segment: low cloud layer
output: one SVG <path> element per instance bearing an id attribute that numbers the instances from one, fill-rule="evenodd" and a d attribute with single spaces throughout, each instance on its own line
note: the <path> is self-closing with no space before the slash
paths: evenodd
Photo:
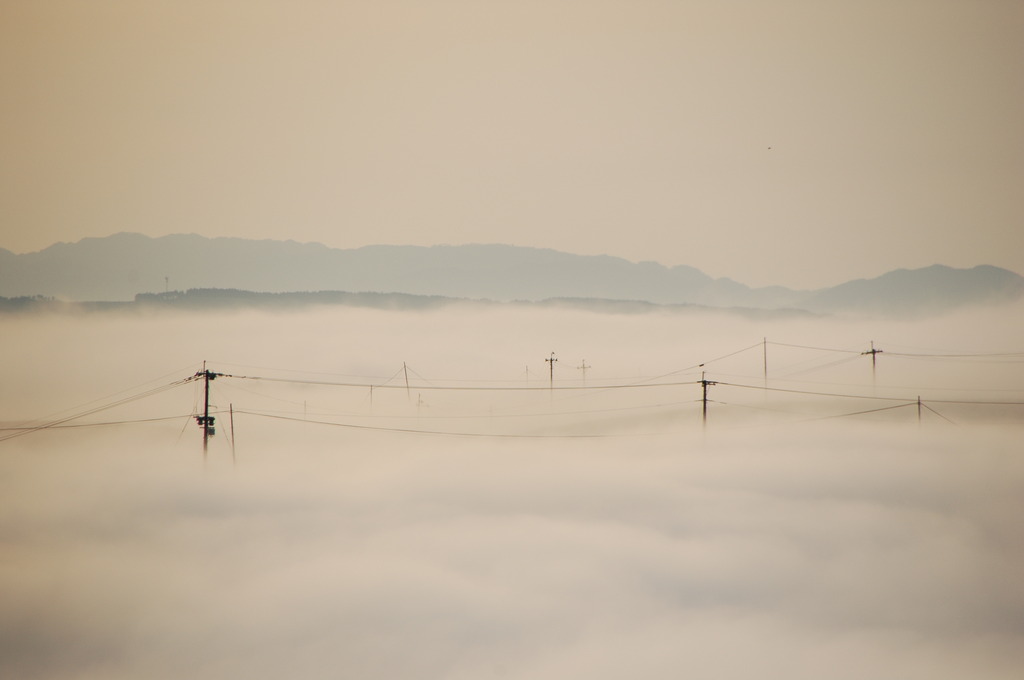
<path id="1" fill-rule="evenodd" d="M 830 425 L 757 443 L 745 435 L 714 437 L 709 441 L 654 438 L 643 443 L 425 442 L 409 435 L 346 436 L 310 444 L 267 431 L 233 469 L 228 459 L 201 460 L 174 447 L 157 447 L 129 438 L 85 437 L 54 452 L 24 443 L 2 458 L 4 556 L 0 592 L 4 676 L 49 678 L 396 677 L 450 678 L 679 677 L 991 678 L 1018 677 L 1021 669 L 1024 547 L 1016 520 L 1024 509 L 1024 471 L 1012 436 L 997 431 L 934 439 L 879 426 L 868 432 Z"/>
<path id="2" fill-rule="evenodd" d="M 335 427 L 237 414 L 237 461 L 232 461 L 225 413 L 204 462 L 195 425 L 186 418 L 142 425 L 42 432 L 0 444 L 0 676 L 25 678 L 466 678 L 649 677 L 900 679 L 1018 678 L 1024 668 L 1024 547 L 1018 520 L 1024 510 L 1024 462 L 1019 455 L 1020 417 L 952 424 L 935 417 L 918 427 L 911 414 L 806 423 L 789 417 L 810 406 L 756 394 L 739 407 L 715 402 L 708 431 L 702 433 L 692 384 L 666 395 L 610 393 L 594 401 L 571 392 L 507 398 L 425 391 L 422 406 L 403 391 L 338 396 L 326 388 L 214 381 L 218 407 L 276 408 L 296 417 L 336 409 L 363 425 L 560 435 L 556 438 L 461 437 Z M 57 410 L 165 373 L 172 379 L 193 359 L 235 357 L 245 371 L 267 366 L 368 375 L 393 374 L 404 360 L 429 379 L 495 377 L 506 358 L 510 380 L 554 349 L 584 345 L 593 381 L 687 367 L 767 334 L 822 345 L 855 336 L 917 347 L 997 350 L 1020 343 L 1013 319 L 988 320 L 986 328 L 1006 331 L 978 348 L 962 319 L 876 328 L 805 324 L 767 329 L 725 317 L 618 317 L 540 314 L 487 317 L 374 313 L 353 318 L 318 312 L 280 316 L 30 319 L 10 328 L 27 355 L 4 357 L 4 412 Z M 931 378 L 932 396 L 954 382 L 972 390 L 1015 379 L 1013 365 L 927 366 L 889 361 L 875 386 L 864 363 L 826 367 L 780 350 L 772 358 L 779 371 L 813 371 L 791 379 L 840 382 L 834 389 L 901 389 Z M 127 416 L 188 412 L 197 394 L 191 386 L 133 405 Z M 716 367 L 749 382 L 758 378 L 760 355 Z M 485 426 L 447 416 L 471 408 L 496 416 Z M 634 409 L 572 418 L 544 414 L 618 406 Z M 559 380 L 581 382 L 567 349 Z M 739 418 L 756 405 L 772 417 Z M 679 402 L 641 417 L 662 398 Z M 718 386 L 720 400 L 740 399 Z M 531 418 L 497 418 L 517 410 Z"/>

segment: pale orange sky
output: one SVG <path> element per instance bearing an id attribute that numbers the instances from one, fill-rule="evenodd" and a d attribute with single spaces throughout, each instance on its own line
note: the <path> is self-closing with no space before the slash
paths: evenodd
<path id="1" fill-rule="evenodd" d="M 416 244 L 498 242 L 693 266 L 752 285 L 824 286 L 905 266 L 996 264 L 1024 274 L 1024 4 L 1015 0 L 758 1 L 548 0 L 541 2 L 418 1 L 102 0 L 0 0 L 0 247 L 19 252 L 121 231 L 292 239 L 348 248 L 377 243 Z"/>

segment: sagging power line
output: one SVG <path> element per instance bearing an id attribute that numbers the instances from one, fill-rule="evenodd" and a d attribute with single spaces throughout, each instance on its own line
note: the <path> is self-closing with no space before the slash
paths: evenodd
<path id="1" fill-rule="evenodd" d="M 702 426 L 707 428 L 709 404 L 716 403 L 732 406 L 746 406 L 723 401 L 711 401 L 709 394 L 711 385 L 723 390 L 762 390 L 765 395 L 772 393 L 832 399 L 885 400 L 895 404 L 875 409 L 862 409 L 825 417 L 850 417 L 899 409 L 911 405 L 916 406 L 918 423 L 927 411 L 948 421 L 954 422 L 929 404 L 945 404 L 978 407 L 1024 407 L 1024 400 L 1006 399 L 990 399 L 922 398 L 919 388 L 907 387 L 918 392 L 914 397 L 893 394 L 897 387 L 890 385 L 886 388 L 891 395 L 855 393 L 843 390 L 825 391 L 786 388 L 769 385 L 767 359 L 768 345 L 811 351 L 842 353 L 846 355 L 839 363 L 869 355 L 872 359 L 873 378 L 877 378 L 878 355 L 884 352 L 871 341 L 869 350 L 861 351 L 772 342 L 765 337 L 760 342 L 689 367 L 650 378 L 642 378 L 623 383 L 613 382 L 601 384 L 553 385 L 554 362 L 559 361 L 553 351 L 546 360 L 549 365 L 549 387 L 518 384 L 496 384 L 497 381 L 475 380 L 475 384 L 429 384 L 404 362 L 396 374 L 383 383 L 334 381 L 255 375 L 238 375 L 210 370 L 204 361 L 201 369 L 191 376 L 97 405 L 92 402 L 76 412 L 23 426 L 0 428 L 0 442 L 42 430 L 59 428 L 111 426 L 178 419 L 183 416 L 160 416 L 148 418 L 128 418 L 91 423 L 71 423 L 88 416 L 155 395 L 187 383 L 202 381 L 202 413 L 196 413 L 198 403 L 193 406 L 193 417 L 202 430 L 204 457 L 208 450 L 210 438 L 216 434 L 216 411 L 210 384 L 215 380 L 232 382 L 257 381 L 273 384 L 309 385 L 369 390 L 371 401 L 375 389 L 404 389 L 408 395 L 414 386 L 419 390 L 508 392 L 555 391 L 563 390 L 579 392 L 581 396 L 621 390 L 654 389 L 673 389 L 690 385 L 700 385 L 701 418 Z M 709 379 L 704 364 L 726 360 L 757 348 L 761 349 L 761 376 L 747 375 L 752 379 L 762 378 L 761 385 L 734 380 Z M 903 352 L 885 352 L 889 357 L 918 358 L 939 361 L 988 360 L 1011 361 L 1017 364 L 1024 360 L 1024 352 L 938 354 Z M 639 412 L 667 406 L 663 401 L 657 405 L 621 407 L 591 410 L 563 411 L 564 415 L 620 411 Z M 700 379 L 670 381 L 665 378 L 691 371 L 694 367 L 702 369 Z M 231 444 L 234 449 L 234 402 L 226 413 L 231 419 Z M 257 413 L 253 408 L 244 408 L 236 411 L 248 415 Z M 590 366 L 583 359 L 577 368 L 585 372 Z M 421 396 L 417 404 L 417 414 L 424 403 Z M 286 403 L 294 403 L 290 400 L 265 395 Z M 457 414 L 443 417 L 465 418 L 470 416 Z M 423 384 L 413 385 L 413 374 Z M 488 436 L 487 433 L 465 433 L 474 436 Z M 682 400 L 675 403 L 681 406 L 691 402 Z M 1024 392 L 1024 390 L 1000 390 L 1008 392 Z M 246 390 L 252 394 L 263 397 L 260 393 Z M 516 433 L 492 433 L 496 436 Z M 305 413 L 305 399 L 300 402 Z M 809 370 L 822 370 L 820 365 Z M 924 388 L 933 390 L 952 388 Z M 358 415 L 343 416 L 352 419 Z M 402 375 L 403 381 L 394 380 Z M 378 428 L 383 430 L 400 428 Z"/>

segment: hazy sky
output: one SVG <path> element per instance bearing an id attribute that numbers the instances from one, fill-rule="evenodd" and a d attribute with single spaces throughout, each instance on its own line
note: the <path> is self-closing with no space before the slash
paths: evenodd
<path id="1" fill-rule="evenodd" d="M 693 266 L 752 285 L 822 286 L 903 266 L 996 264 L 1024 273 L 1024 4 L 1013 0 L 810 0 L 689 2 L 684 0 L 405 1 L 117 0 L 0 0 L 0 246 L 19 252 L 120 231 L 287 238 L 347 248 L 370 244 L 500 242 Z"/>

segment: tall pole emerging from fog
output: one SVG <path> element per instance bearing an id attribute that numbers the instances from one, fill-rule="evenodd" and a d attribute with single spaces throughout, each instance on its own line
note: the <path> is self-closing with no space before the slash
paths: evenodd
<path id="1" fill-rule="evenodd" d="M 702 371 L 702 377 L 700 382 L 702 386 L 702 427 L 706 429 L 707 416 L 708 390 L 708 386 L 718 384 L 713 381 L 705 380 L 705 371 Z"/>
<path id="2" fill-rule="evenodd" d="M 872 370 L 873 386 L 876 381 L 876 360 L 877 354 L 881 353 L 884 351 L 879 349 L 875 349 L 873 341 L 871 341 L 871 350 L 860 353 L 863 355 L 867 355 L 870 354 L 872 359 Z"/>
<path id="3" fill-rule="evenodd" d="M 204 360 L 202 373 L 196 373 L 197 377 L 202 374 L 204 381 L 204 410 L 203 415 L 196 417 L 197 422 L 203 429 L 203 445 L 204 459 L 207 454 L 209 437 L 215 434 L 214 422 L 215 418 L 209 415 L 209 397 L 210 389 L 209 384 L 211 380 L 215 378 L 217 374 L 210 372 L 206 367 L 206 363 Z"/>
<path id="4" fill-rule="evenodd" d="M 209 375 L 204 363 L 204 405 L 203 428 L 203 445 L 204 457 L 206 456 L 208 448 L 209 430 Z"/>
<path id="5" fill-rule="evenodd" d="M 555 357 L 555 353 L 552 351 L 550 357 L 544 360 L 549 363 L 549 373 L 550 389 L 553 393 L 553 369 L 554 363 L 559 360 Z"/>

